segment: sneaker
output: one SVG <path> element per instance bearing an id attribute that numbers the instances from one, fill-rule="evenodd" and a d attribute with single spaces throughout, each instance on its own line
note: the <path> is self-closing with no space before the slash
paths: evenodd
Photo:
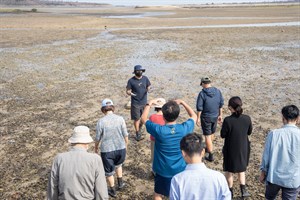
<path id="1" fill-rule="evenodd" d="M 205 156 L 205 160 L 210 161 L 208 162 L 213 162 L 214 160 L 214 158 L 213 153 L 209 153 L 207 154 L 209 155 Z"/>
<path id="2" fill-rule="evenodd" d="M 108 192 L 108 194 L 112 197 L 116 197 L 117 196 L 116 193 L 116 189 L 115 191 L 114 187 L 109 187 Z"/>

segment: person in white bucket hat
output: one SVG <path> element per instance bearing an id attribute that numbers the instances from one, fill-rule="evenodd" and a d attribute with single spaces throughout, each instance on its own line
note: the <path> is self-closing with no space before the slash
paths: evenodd
<path id="1" fill-rule="evenodd" d="M 89 153 L 87 152 L 89 145 L 93 140 L 90 134 L 89 128 L 85 126 L 78 126 L 74 128 L 72 135 L 67 142 L 71 143 L 71 149 L 67 152 L 58 154 L 54 159 L 48 181 L 47 198 L 49 200 L 66 199 L 107 200 L 108 196 L 107 187 L 103 165 L 101 157 L 94 153 Z"/>

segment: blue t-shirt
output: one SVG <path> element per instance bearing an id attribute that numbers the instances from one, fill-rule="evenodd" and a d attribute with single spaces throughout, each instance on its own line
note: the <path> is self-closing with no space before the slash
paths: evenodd
<path id="1" fill-rule="evenodd" d="M 145 105 L 147 102 L 147 87 L 151 85 L 150 81 L 149 80 L 146 76 L 142 76 L 141 79 L 139 79 L 134 76 L 135 77 L 133 77 L 129 79 L 126 87 L 127 89 L 131 89 L 132 93 L 133 93 L 137 96 L 131 96 L 131 104 L 136 105 Z"/>
<path id="2" fill-rule="evenodd" d="M 149 120 L 145 123 L 147 132 L 151 134 L 155 139 L 154 155 L 153 168 L 154 171 L 161 176 L 171 178 L 176 174 L 183 171 L 185 169 L 186 165 L 181 153 L 180 146 L 180 142 L 183 137 L 188 134 L 193 132 L 195 123 L 193 119 L 188 119 L 187 121 L 181 124 L 167 125 L 162 126 L 154 123 Z"/>

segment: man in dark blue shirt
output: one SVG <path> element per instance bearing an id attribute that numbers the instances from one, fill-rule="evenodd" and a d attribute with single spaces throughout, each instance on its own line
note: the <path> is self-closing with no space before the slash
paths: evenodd
<path id="1" fill-rule="evenodd" d="M 205 159 L 211 162 L 214 160 L 213 155 L 213 144 L 212 142 L 214 138 L 214 134 L 216 130 L 217 122 L 222 123 L 222 107 L 224 104 L 224 100 L 221 93 L 219 89 L 211 86 L 211 80 L 207 77 L 203 77 L 200 84 L 203 88 L 198 95 L 196 108 L 197 110 L 197 119 L 196 124 L 202 128 L 203 134 L 205 137 L 207 156 L 205 156 Z"/>
<path id="2" fill-rule="evenodd" d="M 140 123 L 140 118 L 143 112 L 143 110 L 147 102 L 147 93 L 149 90 L 151 84 L 148 78 L 147 77 L 142 75 L 145 70 L 146 69 L 143 69 L 141 65 L 136 65 L 134 68 L 134 72 L 132 72 L 136 75 L 129 79 L 126 88 L 126 93 L 131 96 L 131 118 L 134 122 L 134 126 L 136 133 L 136 140 L 139 141 L 142 139 L 141 129 L 142 123 Z"/>

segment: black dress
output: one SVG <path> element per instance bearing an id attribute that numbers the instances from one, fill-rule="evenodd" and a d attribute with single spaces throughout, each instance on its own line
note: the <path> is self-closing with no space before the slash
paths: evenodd
<path id="1" fill-rule="evenodd" d="M 248 136 L 252 133 L 252 125 L 251 118 L 248 116 L 243 114 L 238 117 L 236 114 L 232 114 L 232 115 L 225 118 L 222 126 L 221 133 L 221 137 L 225 139 L 223 150 L 223 170 L 234 173 L 242 172 L 246 171 L 248 165 L 250 152 L 250 144 Z"/>

